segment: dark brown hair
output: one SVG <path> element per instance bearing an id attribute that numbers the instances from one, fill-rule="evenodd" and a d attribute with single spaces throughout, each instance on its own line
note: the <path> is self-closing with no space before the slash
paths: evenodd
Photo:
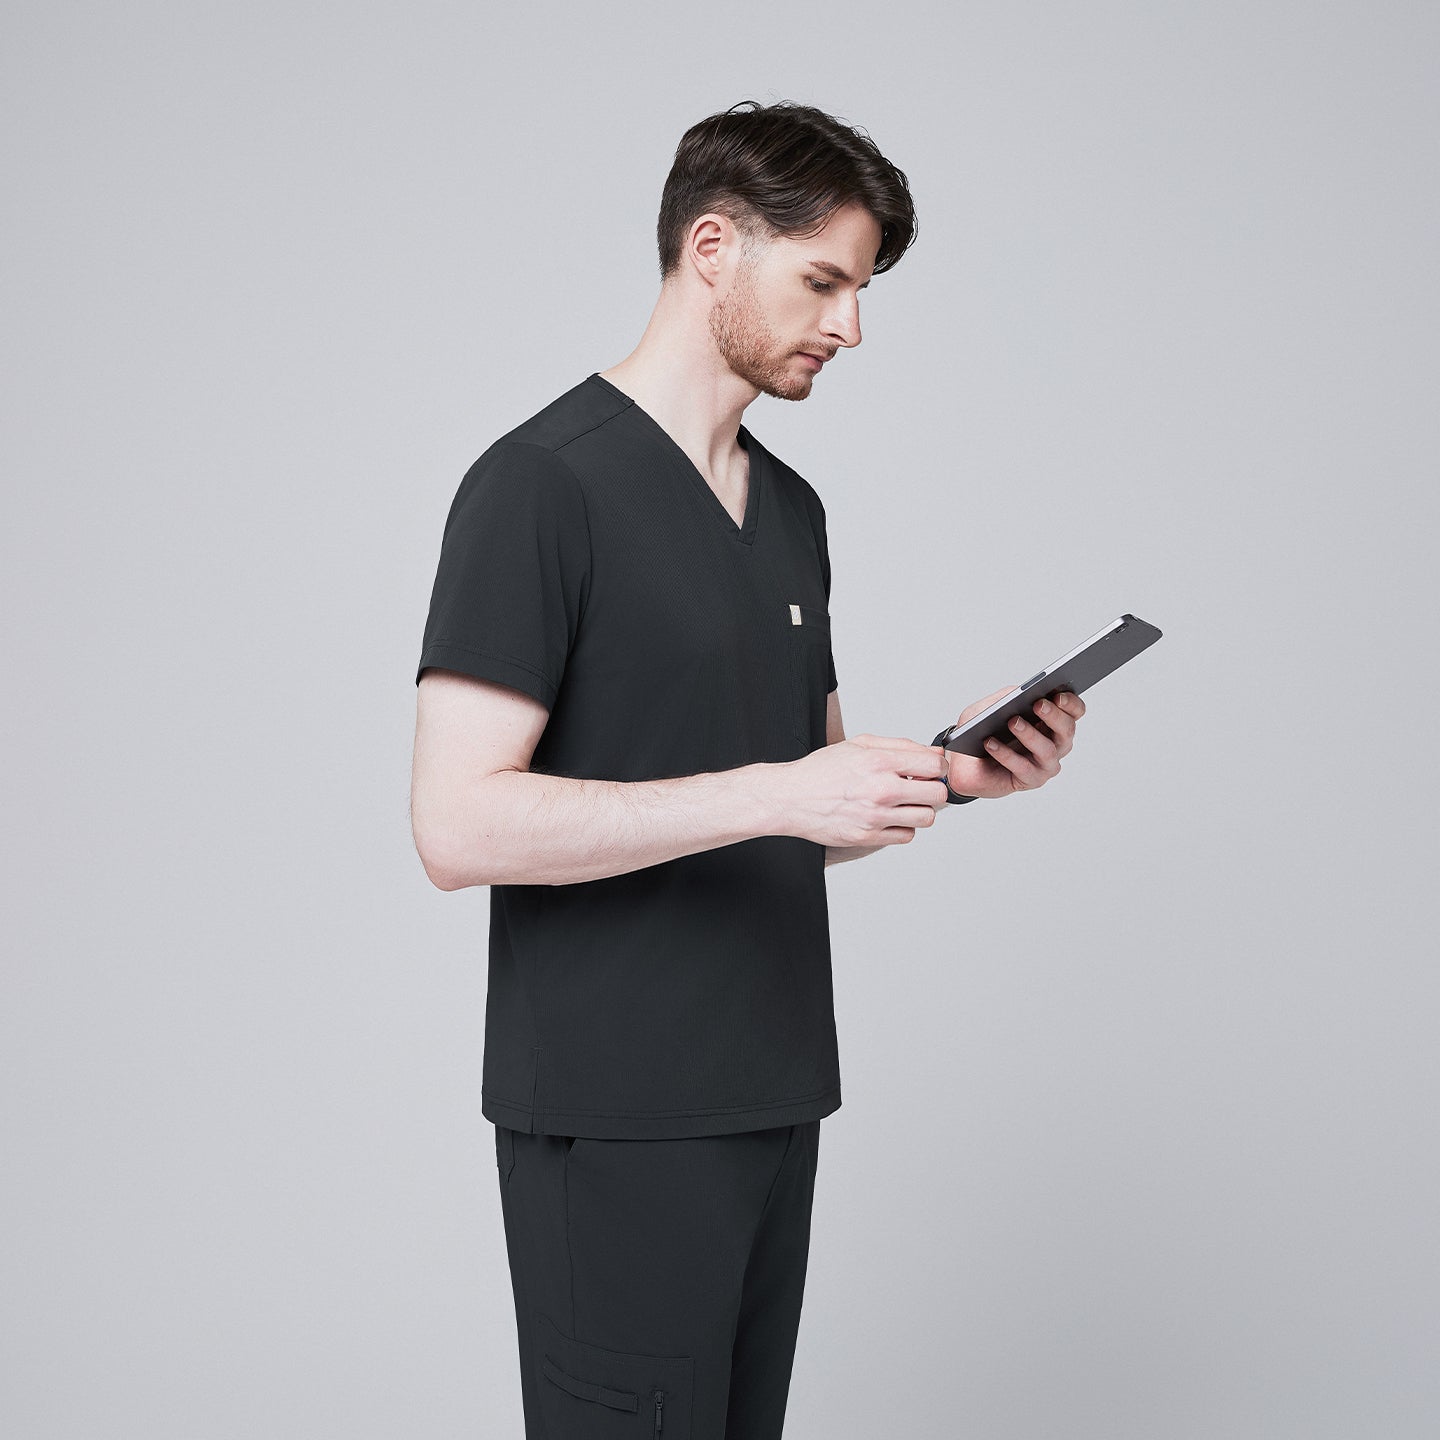
<path id="1" fill-rule="evenodd" d="M 893 267 L 916 238 L 918 226 L 906 176 L 882 155 L 867 133 L 811 106 L 785 100 L 766 106 L 747 100 L 696 123 L 683 134 L 664 187 L 657 228 L 661 282 L 677 270 L 687 229 L 702 213 L 724 213 L 747 239 L 785 237 L 801 238 L 818 232 L 837 209 L 855 200 L 864 205 L 880 225 L 882 237 L 873 272 L 877 275 Z"/>

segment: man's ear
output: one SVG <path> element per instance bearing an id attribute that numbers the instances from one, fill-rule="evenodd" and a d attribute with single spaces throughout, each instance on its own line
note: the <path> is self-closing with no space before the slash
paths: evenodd
<path id="1" fill-rule="evenodd" d="M 740 257 L 740 234 L 726 215 L 702 215 L 693 222 L 685 235 L 685 255 L 696 273 L 708 285 L 717 285 L 723 278 L 727 265 L 733 266 Z"/>

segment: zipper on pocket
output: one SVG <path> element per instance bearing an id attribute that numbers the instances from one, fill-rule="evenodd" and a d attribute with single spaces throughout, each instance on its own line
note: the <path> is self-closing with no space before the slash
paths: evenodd
<path id="1" fill-rule="evenodd" d="M 663 1406 L 664 1392 L 657 1389 L 654 1393 L 655 1415 L 655 1424 L 654 1429 L 656 1436 L 661 1433 L 663 1426 Z"/>

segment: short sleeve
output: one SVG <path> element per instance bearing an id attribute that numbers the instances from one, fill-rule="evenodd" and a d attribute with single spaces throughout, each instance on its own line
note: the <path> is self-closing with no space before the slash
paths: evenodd
<path id="1" fill-rule="evenodd" d="M 816 533 L 828 611 L 831 589 L 831 571 L 823 505 L 819 505 L 819 521 Z M 834 692 L 838 686 L 833 657 L 833 639 L 827 647 L 828 681 L 828 692 Z"/>
<path id="2" fill-rule="evenodd" d="M 584 502 L 579 483 L 564 461 L 542 445 L 502 440 L 487 450 L 463 477 L 447 518 L 415 682 L 432 665 L 515 687 L 553 709 L 584 606 L 590 575 L 590 542 Z"/>

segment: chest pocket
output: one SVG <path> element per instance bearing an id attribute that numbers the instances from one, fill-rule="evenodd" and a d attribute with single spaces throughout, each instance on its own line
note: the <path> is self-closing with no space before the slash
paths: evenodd
<path id="1" fill-rule="evenodd" d="M 787 606 L 790 630 L 789 641 L 792 696 L 792 713 L 796 739 L 802 744 L 806 754 L 825 745 L 826 713 L 831 647 L 831 625 L 829 613 L 825 609 L 805 604 L 793 603 Z"/>

